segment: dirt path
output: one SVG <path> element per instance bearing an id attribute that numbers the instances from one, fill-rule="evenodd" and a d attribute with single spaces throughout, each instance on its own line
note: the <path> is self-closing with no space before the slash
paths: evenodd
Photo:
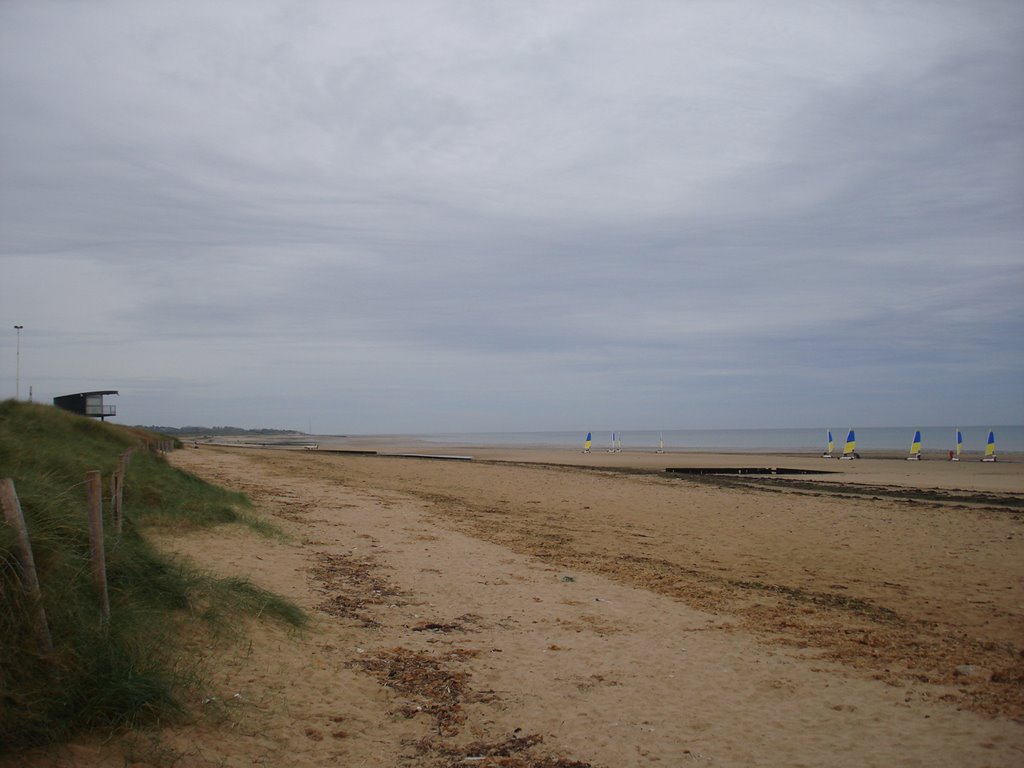
<path id="1" fill-rule="evenodd" d="M 247 643 L 195 650 L 216 659 L 203 725 L 133 736 L 139 765 L 304 765 L 549 768 L 667 765 L 767 766 L 1020 765 L 1024 759 L 1024 727 L 1019 710 L 1019 657 L 1008 638 L 1021 636 L 1020 516 L 992 511 L 905 510 L 892 500 L 856 502 L 633 477 L 509 465 L 315 456 L 273 451 L 204 449 L 174 453 L 174 464 L 245 493 L 293 539 L 279 543 L 240 529 L 206 531 L 162 542 L 217 573 L 243 575 L 296 601 L 315 614 L 314 626 L 299 634 L 255 623 Z M 111 764 L 115 748 L 77 745 L 67 755 L 74 765 Z M 954 667 L 974 662 L 982 677 L 957 676 Z"/>

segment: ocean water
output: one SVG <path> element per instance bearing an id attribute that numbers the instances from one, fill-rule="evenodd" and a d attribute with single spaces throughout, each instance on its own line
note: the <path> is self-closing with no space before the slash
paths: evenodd
<path id="1" fill-rule="evenodd" d="M 624 430 L 616 433 L 624 450 L 657 450 L 659 434 L 663 435 L 665 450 L 720 451 L 750 452 L 823 451 L 826 446 L 826 429 L 795 428 L 795 429 L 666 430 L 662 432 L 645 430 Z M 587 430 L 578 431 L 465 433 L 417 435 L 417 439 L 442 445 L 466 445 L 512 447 L 577 448 L 582 446 Z M 997 454 L 1024 453 L 1024 425 L 1004 426 L 960 426 L 963 437 L 962 456 L 979 456 L 983 453 L 990 428 L 995 432 Z M 916 427 L 855 427 L 858 451 L 909 451 Z M 951 426 L 921 427 L 923 452 L 945 452 L 954 448 L 955 427 Z M 606 450 L 611 447 L 613 433 L 609 431 L 592 431 L 594 451 Z M 832 429 L 836 450 L 841 454 L 849 427 Z"/>

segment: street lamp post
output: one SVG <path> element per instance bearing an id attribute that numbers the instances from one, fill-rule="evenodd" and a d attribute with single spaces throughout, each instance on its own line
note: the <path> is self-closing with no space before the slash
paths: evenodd
<path id="1" fill-rule="evenodd" d="M 20 332 L 23 328 L 23 325 L 14 325 L 14 329 L 16 330 L 16 368 L 16 400 L 20 399 Z"/>

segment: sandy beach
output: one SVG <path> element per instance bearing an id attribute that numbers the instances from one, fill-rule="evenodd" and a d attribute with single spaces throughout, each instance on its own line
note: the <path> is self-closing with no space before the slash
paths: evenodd
<path id="1" fill-rule="evenodd" d="M 44 757 L 52 765 L 195 765 L 603 767 L 701 764 L 719 766 L 1018 766 L 1024 756 L 1024 462 L 907 462 L 876 457 L 845 463 L 809 457 L 593 452 L 448 446 L 434 453 L 474 455 L 470 462 L 304 451 L 201 446 L 173 452 L 168 459 L 187 471 L 248 494 L 261 514 L 288 533 L 288 540 L 268 539 L 236 525 L 159 539 L 161 545 L 217 573 L 242 575 L 296 601 L 313 615 L 311 627 L 298 633 L 253 621 L 244 640 L 194 648 L 208 663 L 210 687 L 196 695 L 194 724 L 132 734 L 105 744 L 79 742 Z M 738 466 L 829 470 L 836 474 L 714 477 L 667 474 L 665 467 Z"/>

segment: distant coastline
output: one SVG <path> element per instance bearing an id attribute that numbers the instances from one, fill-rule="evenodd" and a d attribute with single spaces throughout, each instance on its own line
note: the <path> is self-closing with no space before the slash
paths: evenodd
<path id="1" fill-rule="evenodd" d="M 421 445 L 577 449 L 588 431 L 592 431 L 594 450 L 603 451 L 611 447 L 612 430 L 419 433 L 397 434 L 327 434 L 285 429 L 191 426 L 179 427 L 139 426 L 144 429 L 172 436 L 205 437 L 244 437 L 283 438 L 304 438 L 324 444 L 369 440 L 388 444 L 410 442 Z M 702 429 L 624 430 L 614 432 L 623 450 L 656 450 L 660 439 L 668 451 L 705 451 L 749 453 L 816 452 L 825 447 L 826 428 L 760 428 L 756 429 Z M 1024 425 L 967 425 L 959 428 L 964 436 L 963 450 L 968 457 L 982 452 L 989 429 L 995 430 L 998 455 L 1024 454 Z M 860 452 L 884 452 L 900 454 L 909 450 L 912 436 L 918 427 L 856 427 L 857 445 Z M 954 426 L 921 426 L 923 450 L 926 454 L 944 453 L 953 447 Z M 847 426 L 831 428 L 836 444 L 841 448 L 847 430 Z"/>
<path id="2" fill-rule="evenodd" d="M 623 430 L 614 432 L 623 450 L 655 451 L 662 439 L 665 451 L 700 451 L 752 453 L 819 452 L 825 447 L 827 427 L 780 429 L 701 429 Z M 404 438 L 420 443 L 442 446 L 477 446 L 575 449 L 581 446 L 587 431 L 592 432 L 594 451 L 604 451 L 611 447 L 612 430 L 585 429 L 577 431 L 490 432 L 439 433 L 399 435 L 316 435 L 321 444 L 340 438 L 352 440 L 368 438 L 392 441 Z M 919 427 L 856 427 L 858 452 L 908 453 L 915 430 L 920 428 L 924 452 L 928 454 L 945 453 L 954 447 L 955 426 L 923 426 Z M 964 437 L 964 456 L 981 455 L 990 428 L 995 431 L 998 455 L 1024 454 L 1024 425 L 968 425 L 960 427 Z M 840 452 L 848 426 L 831 428 Z"/>
<path id="3" fill-rule="evenodd" d="M 307 434 L 297 430 L 261 428 L 255 429 L 228 426 L 192 426 L 176 427 L 145 425 L 133 425 L 133 427 L 171 436 L 191 436 L 198 435 L 221 436 L 297 436 Z"/>

